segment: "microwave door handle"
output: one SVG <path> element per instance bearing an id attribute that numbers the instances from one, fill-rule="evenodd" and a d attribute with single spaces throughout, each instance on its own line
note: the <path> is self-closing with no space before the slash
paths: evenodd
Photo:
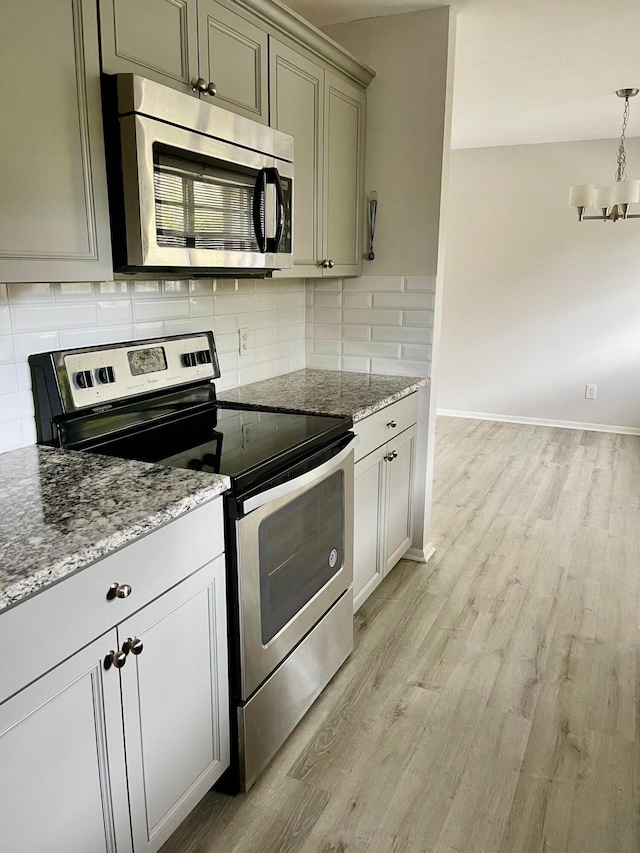
<path id="1" fill-rule="evenodd" d="M 265 170 L 267 173 L 267 182 L 274 184 L 276 192 L 277 212 L 276 220 L 277 222 L 275 234 L 273 238 L 267 238 L 267 251 L 277 253 L 284 229 L 284 215 L 285 211 L 284 194 L 281 179 L 277 168 L 272 167 Z"/>
<path id="2" fill-rule="evenodd" d="M 263 220 L 263 213 L 266 203 L 266 195 L 267 175 L 268 169 L 263 168 L 258 171 L 253 196 L 253 224 L 260 253 L 266 253 L 267 249 L 267 242 L 265 234 L 265 226 Z"/>

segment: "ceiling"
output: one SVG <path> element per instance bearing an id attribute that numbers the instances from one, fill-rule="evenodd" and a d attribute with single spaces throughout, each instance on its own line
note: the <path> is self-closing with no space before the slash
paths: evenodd
<path id="1" fill-rule="evenodd" d="M 453 0 L 450 5 L 457 11 L 457 28 L 452 141 L 452 148 L 466 148 L 619 137 L 623 103 L 614 95 L 616 88 L 640 86 L 640 0 Z M 426 0 L 286 0 L 288 5 L 320 27 L 349 20 L 418 10 L 444 4 Z M 632 104 L 627 136 L 640 136 L 640 96 Z"/>

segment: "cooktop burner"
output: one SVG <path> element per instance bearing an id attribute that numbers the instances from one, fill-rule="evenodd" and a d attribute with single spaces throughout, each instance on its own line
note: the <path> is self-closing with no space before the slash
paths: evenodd
<path id="1" fill-rule="evenodd" d="M 245 486 L 301 454 L 344 434 L 351 425 L 350 419 L 341 417 L 232 408 L 217 404 L 212 409 L 155 426 L 147 425 L 142 433 L 105 441 L 90 448 L 97 453 L 176 467 L 228 475 L 236 486 L 240 481 Z"/>

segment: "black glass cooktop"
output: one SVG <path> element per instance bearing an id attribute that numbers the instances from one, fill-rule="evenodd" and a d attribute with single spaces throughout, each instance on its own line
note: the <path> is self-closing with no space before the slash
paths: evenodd
<path id="1" fill-rule="evenodd" d="M 235 408 L 217 405 L 206 410 L 157 425 L 146 425 L 143 431 L 120 438 L 114 438 L 94 445 L 91 449 L 97 453 L 182 468 L 229 475 L 234 486 L 247 486 L 266 478 L 311 451 L 346 433 L 352 425 L 351 418 Z"/>

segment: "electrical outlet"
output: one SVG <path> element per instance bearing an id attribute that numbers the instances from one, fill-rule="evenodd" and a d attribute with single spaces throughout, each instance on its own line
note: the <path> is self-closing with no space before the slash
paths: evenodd
<path id="1" fill-rule="evenodd" d="M 585 399 L 596 400 L 597 385 L 593 384 L 587 384 L 585 387 Z"/>
<path id="2" fill-rule="evenodd" d="M 249 348 L 249 341 L 248 337 L 249 333 L 249 328 L 238 328 L 239 344 L 239 352 L 240 356 L 247 355 Z"/>

